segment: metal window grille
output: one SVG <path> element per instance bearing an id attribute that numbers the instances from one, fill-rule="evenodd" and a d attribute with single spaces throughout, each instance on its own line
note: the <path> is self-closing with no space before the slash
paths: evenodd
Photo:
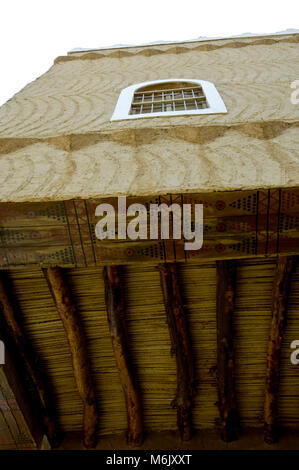
<path id="1" fill-rule="evenodd" d="M 130 111 L 130 115 L 143 114 L 158 113 L 189 110 L 198 110 L 208 108 L 208 104 L 205 96 L 203 92 L 202 87 L 197 85 L 198 86 L 163 89 L 139 90 L 134 93 L 133 100 Z"/>

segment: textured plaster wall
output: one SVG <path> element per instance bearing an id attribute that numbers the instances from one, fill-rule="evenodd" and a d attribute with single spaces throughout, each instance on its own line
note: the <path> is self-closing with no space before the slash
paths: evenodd
<path id="1" fill-rule="evenodd" d="M 125 194 L 155 194 L 169 192 L 215 191 L 267 187 L 285 187 L 299 185 L 299 106 L 291 103 L 291 83 L 299 77 L 299 34 L 273 37 L 232 39 L 205 42 L 165 45 L 72 54 L 57 59 L 54 66 L 44 75 L 26 87 L 0 109 L 0 201 L 14 201 L 60 199 Z M 143 119 L 110 123 L 110 119 L 121 89 L 133 83 L 174 77 L 195 78 L 214 82 L 228 109 L 228 114 Z"/>

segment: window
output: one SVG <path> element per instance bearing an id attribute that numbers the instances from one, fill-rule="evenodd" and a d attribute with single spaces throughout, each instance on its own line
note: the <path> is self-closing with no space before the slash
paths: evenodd
<path id="1" fill-rule="evenodd" d="M 192 86 L 188 83 L 171 83 L 161 84 L 160 89 L 157 89 L 157 86 L 150 86 L 139 89 L 134 93 L 133 102 L 130 111 L 130 115 L 135 114 L 139 114 L 175 111 L 204 109 L 208 107 L 206 98 L 200 85 Z M 172 88 L 167 88 L 169 84 Z"/>
<path id="2" fill-rule="evenodd" d="M 123 89 L 120 95 L 113 115 L 111 120 L 134 119 L 144 117 L 173 116 L 195 114 L 203 114 L 226 113 L 227 111 L 224 103 L 214 85 L 210 82 L 199 80 L 174 79 L 172 80 L 163 80 L 136 84 Z"/>

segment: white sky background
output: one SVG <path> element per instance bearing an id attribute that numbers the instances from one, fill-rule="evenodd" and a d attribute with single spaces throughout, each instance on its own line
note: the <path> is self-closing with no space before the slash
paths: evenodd
<path id="1" fill-rule="evenodd" d="M 0 9 L 0 38 L 1 42 L 0 83 L 0 106 L 27 84 L 48 70 L 57 56 L 64 55 L 73 48 L 94 48 L 119 44 L 139 44 L 157 41 L 196 39 L 201 36 L 228 36 L 246 33 L 272 33 L 290 28 L 299 29 L 299 0 L 148 0 L 3 0 Z"/>

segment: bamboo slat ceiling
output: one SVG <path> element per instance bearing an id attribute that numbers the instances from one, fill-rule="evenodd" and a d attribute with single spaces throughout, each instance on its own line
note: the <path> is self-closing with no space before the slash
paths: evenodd
<path id="1" fill-rule="evenodd" d="M 130 350 L 143 404 L 144 426 L 146 430 L 177 430 L 176 411 L 170 406 L 176 392 L 176 360 L 170 353 L 171 347 L 158 270 L 153 266 L 133 265 L 122 267 L 122 279 L 124 284 L 127 308 L 127 321 L 130 343 Z M 266 358 L 271 312 L 271 299 L 276 260 L 239 260 L 237 267 L 236 305 L 234 315 L 236 378 L 236 390 L 240 418 L 243 425 L 261 426 L 263 421 L 263 408 L 265 383 Z M 22 312 L 25 333 L 39 357 L 49 380 L 57 409 L 59 423 L 63 431 L 78 431 L 82 429 L 82 404 L 75 383 L 70 352 L 66 336 L 42 271 L 38 267 L 27 270 L 16 269 L 9 272 L 15 296 Z M 102 268 L 98 267 L 67 269 L 68 281 L 85 330 L 92 374 L 95 383 L 99 413 L 98 435 L 103 435 L 121 432 L 127 429 L 125 402 L 113 354 L 106 312 Z M 196 392 L 193 402 L 193 424 L 196 429 L 213 428 L 219 418 L 215 369 L 217 362 L 216 323 L 216 271 L 214 262 L 189 265 L 179 264 L 179 277 L 188 321 L 195 361 L 196 379 Z M 290 343 L 295 339 L 299 339 L 299 267 L 292 278 L 287 317 L 288 321 L 282 348 L 279 405 L 279 423 L 285 426 L 299 425 L 299 367 L 290 363 Z"/>

